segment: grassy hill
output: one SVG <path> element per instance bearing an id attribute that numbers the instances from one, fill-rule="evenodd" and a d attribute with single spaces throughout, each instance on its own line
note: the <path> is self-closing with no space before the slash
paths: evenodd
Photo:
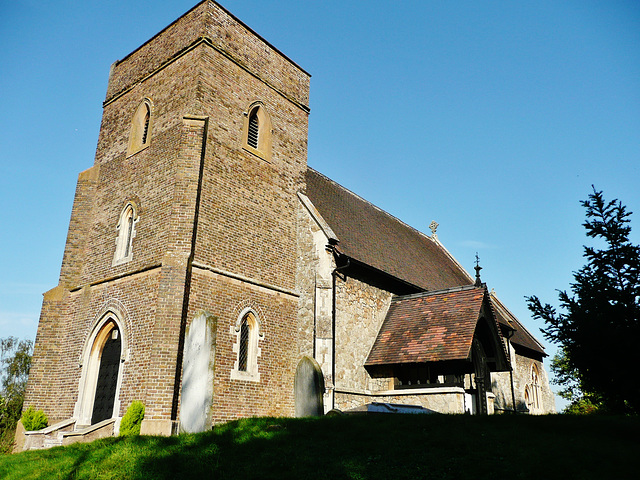
<path id="1" fill-rule="evenodd" d="M 296 419 L 274 418 L 255 418 L 226 423 L 207 433 L 170 437 L 138 437 L 105 439 L 94 442 L 0 457 L 0 478 L 6 480 L 21 479 L 275 479 L 518 479 L 603 479 L 640 478 L 640 419 L 635 417 L 520 416 L 374 415 Z"/>

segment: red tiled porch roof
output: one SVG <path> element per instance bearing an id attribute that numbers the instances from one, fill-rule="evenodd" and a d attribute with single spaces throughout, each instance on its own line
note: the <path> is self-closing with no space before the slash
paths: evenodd
<path id="1" fill-rule="evenodd" d="M 473 337 L 481 312 L 484 296 L 486 291 L 484 287 L 468 287 L 455 291 L 438 292 L 401 297 L 392 303 L 365 365 L 369 366 L 389 364 L 418 363 L 451 360 L 463 360 L 469 358 Z"/>

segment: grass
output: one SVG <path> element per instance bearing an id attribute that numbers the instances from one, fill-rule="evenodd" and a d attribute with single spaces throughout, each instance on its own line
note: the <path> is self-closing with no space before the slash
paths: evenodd
<path id="1" fill-rule="evenodd" d="M 640 419 L 635 417 L 518 416 L 378 415 L 374 416 L 349 416 L 297 419 L 275 418 L 254 418 L 227 423 L 205 433 L 172 437 L 147 437 L 109 438 L 94 442 L 0 457 L 0 479 L 132 479 L 349 479 L 483 479 L 638 478 L 637 456 L 640 451 Z"/>

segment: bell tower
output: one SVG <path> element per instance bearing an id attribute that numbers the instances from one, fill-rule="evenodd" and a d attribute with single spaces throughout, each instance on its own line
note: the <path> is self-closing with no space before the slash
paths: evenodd
<path id="1" fill-rule="evenodd" d="M 298 357 L 289 344 L 296 336 L 296 193 L 304 189 L 310 75 L 214 1 L 205 0 L 111 67 L 94 165 L 79 176 L 59 284 L 45 294 L 25 403 L 44 410 L 52 422 L 75 417 L 77 429 L 91 423 L 98 386 L 104 384 L 101 363 L 106 354 L 116 375 L 101 404 L 99 419 L 120 419 L 133 400 L 143 401 L 146 409 L 143 431 L 169 435 L 179 422 L 186 332 L 195 317 L 214 318 L 215 330 L 211 338 L 213 393 L 209 400 L 212 423 L 248 415 L 294 415 L 293 382 Z"/>

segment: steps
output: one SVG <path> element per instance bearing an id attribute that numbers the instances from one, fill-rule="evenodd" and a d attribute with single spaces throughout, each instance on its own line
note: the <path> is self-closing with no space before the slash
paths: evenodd
<path id="1" fill-rule="evenodd" d="M 109 437 L 114 435 L 116 418 L 109 419 L 90 426 L 80 426 L 76 425 L 76 419 L 71 418 L 37 431 L 28 431 L 24 432 L 25 440 L 21 450 L 23 451 L 30 450 L 46 449 L 58 446 L 63 446 L 78 442 L 90 442 L 99 438 Z"/>

